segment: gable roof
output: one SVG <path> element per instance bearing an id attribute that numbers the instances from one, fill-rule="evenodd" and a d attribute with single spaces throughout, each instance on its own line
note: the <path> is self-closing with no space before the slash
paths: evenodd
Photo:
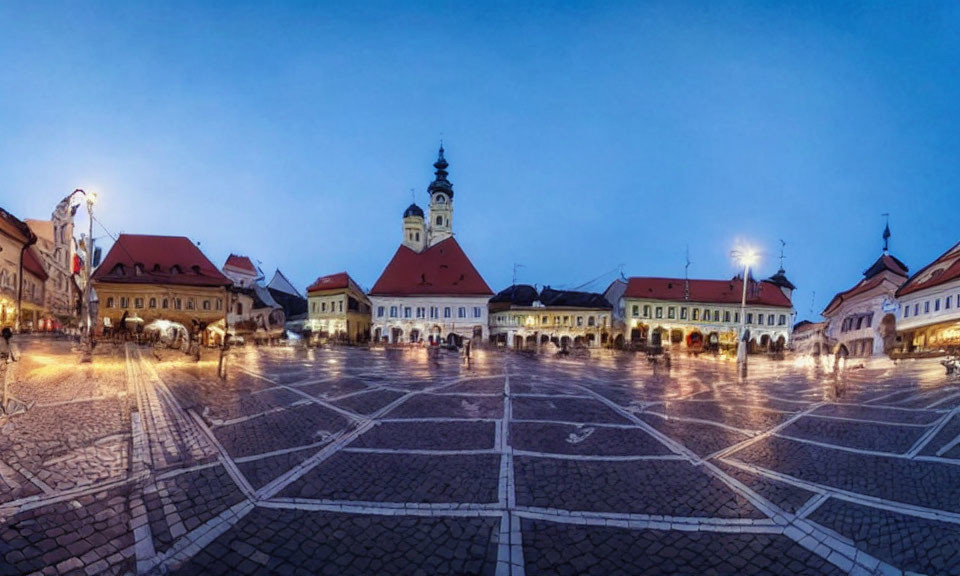
<path id="1" fill-rule="evenodd" d="M 418 253 L 405 246 L 400 246 L 371 290 L 369 295 L 462 295 L 489 296 L 493 294 L 489 287 L 454 238 L 450 237 Z"/>
<path id="2" fill-rule="evenodd" d="M 960 243 L 957 243 L 930 264 L 920 270 L 897 290 L 897 296 L 900 296 L 944 284 L 960 277 Z"/>
<path id="3" fill-rule="evenodd" d="M 890 271 L 897 275 L 901 276 L 905 278 L 908 276 L 908 269 L 906 265 L 898 259 L 888 253 L 884 252 L 864 273 L 865 278 L 869 279 L 877 275 L 886 270 Z"/>
<path id="4" fill-rule="evenodd" d="M 227 259 L 223 267 L 226 269 L 228 267 L 234 270 L 258 276 L 259 272 L 250 259 L 246 256 L 230 254 Z"/>
<path id="5" fill-rule="evenodd" d="M 689 298 L 685 298 L 685 280 L 674 278 L 630 277 L 623 297 L 628 298 L 644 298 L 671 301 L 686 301 L 698 303 L 741 304 L 743 283 L 739 277 L 728 280 L 689 279 Z M 792 303 L 778 286 L 770 282 L 749 280 L 747 287 L 747 296 L 746 300 L 748 304 L 792 308 Z"/>
<path id="6" fill-rule="evenodd" d="M 350 276 L 346 271 L 319 277 L 307 289 L 307 293 L 329 290 L 346 289 L 353 287 L 358 291 L 362 292 L 358 284 Z"/>
<path id="7" fill-rule="evenodd" d="M 844 303 L 859 295 L 866 293 L 882 284 L 887 277 L 881 276 L 875 276 L 871 278 L 864 278 L 856 285 L 847 291 L 841 292 L 835 295 L 821 314 L 825 316 L 832 313 Z"/>
<path id="8" fill-rule="evenodd" d="M 307 314 L 308 306 L 308 301 L 301 296 L 267 286 L 267 290 L 275 302 L 279 304 L 282 308 L 288 321 L 295 320 Z"/>
<path id="9" fill-rule="evenodd" d="M 276 269 L 275 274 L 267 286 L 272 291 L 279 291 L 300 298 L 304 298 L 301 294 L 279 269 Z"/>
<path id="10" fill-rule="evenodd" d="M 199 286 L 228 286 L 232 283 L 202 252 L 190 239 L 182 236 L 169 236 L 126 234 L 120 234 L 101 265 L 95 271 L 92 279 L 98 282 L 117 283 L 165 284 Z M 140 273 L 135 272 L 138 264 L 141 269 Z"/>
<path id="11" fill-rule="evenodd" d="M 489 300 L 490 304 L 495 304 L 506 303 L 512 305 L 526 307 L 532 306 L 535 301 L 539 300 L 539 294 L 534 286 L 524 284 L 520 285 L 515 285 L 510 286 L 499 292 Z"/>

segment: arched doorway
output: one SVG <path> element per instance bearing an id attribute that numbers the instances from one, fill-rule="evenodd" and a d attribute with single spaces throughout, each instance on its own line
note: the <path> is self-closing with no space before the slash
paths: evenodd
<path id="1" fill-rule="evenodd" d="M 678 344 L 682 343 L 683 339 L 683 330 L 679 329 L 672 329 L 670 333 L 670 340 L 672 344 Z"/>
<path id="2" fill-rule="evenodd" d="M 592 347 L 596 345 L 596 334 L 591 333 L 586 335 L 586 342 L 588 346 Z"/>
<path id="3" fill-rule="evenodd" d="M 473 340 L 477 342 L 482 342 L 483 332 L 483 327 L 479 325 L 475 325 L 473 329 Z"/>
<path id="4" fill-rule="evenodd" d="M 452 346 L 458 347 L 462 346 L 462 337 L 455 333 L 450 333 L 447 337 L 447 345 Z"/>
<path id="5" fill-rule="evenodd" d="M 403 335 L 403 330 L 399 328 L 395 327 L 391 329 L 391 343 L 399 343 Z"/>
<path id="6" fill-rule="evenodd" d="M 561 349 L 568 349 L 571 343 L 571 340 L 569 336 L 562 336 L 559 341 L 559 345 Z"/>
<path id="7" fill-rule="evenodd" d="M 693 330 L 687 335 L 686 339 L 686 343 L 687 347 L 693 349 L 697 349 L 702 348 L 703 344 L 703 338 L 702 333 L 697 330 Z"/>
<path id="8" fill-rule="evenodd" d="M 619 349 L 622 349 L 624 346 L 624 336 L 621 334 L 617 334 L 615 338 L 614 339 L 614 346 Z"/>
<path id="9" fill-rule="evenodd" d="M 765 334 L 761 336 L 760 341 L 759 343 L 761 348 L 765 350 L 769 349 L 770 343 L 771 340 L 769 335 Z"/>
<path id="10" fill-rule="evenodd" d="M 535 348 L 537 345 L 537 337 L 534 335 L 530 335 L 526 337 L 525 342 L 525 347 L 530 348 Z"/>
<path id="11" fill-rule="evenodd" d="M 583 336 L 576 336 L 573 343 L 575 347 L 583 347 L 585 344 L 585 340 Z"/>
<path id="12" fill-rule="evenodd" d="M 417 343 L 419 342 L 421 338 L 420 331 L 417 329 L 412 329 L 410 333 L 410 338 L 409 338 L 411 343 Z"/>
<path id="13" fill-rule="evenodd" d="M 514 335 L 512 344 L 514 348 L 518 349 L 522 349 L 524 346 L 524 340 L 522 336 L 518 335 Z"/>
<path id="14" fill-rule="evenodd" d="M 887 314 L 882 318 L 880 328 L 880 334 L 883 340 L 883 351 L 888 354 L 896 348 L 896 321 L 893 314 Z"/>
<path id="15" fill-rule="evenodd" d="M 541 334 L 540 339 L 540 343 L 541 345 L 545 345 L 550 342 L 550 338 L 549 336 L 545 334 Z"/>

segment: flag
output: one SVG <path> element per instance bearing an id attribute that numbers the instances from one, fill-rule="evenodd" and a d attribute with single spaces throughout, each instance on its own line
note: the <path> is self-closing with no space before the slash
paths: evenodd
<path id="1" fill-rule="evenodd" d="M 73 259 L 72 274 L 78 274 L 81 272 L 83 264 L 81 259 L 79 255 L 75 253 Z"/>

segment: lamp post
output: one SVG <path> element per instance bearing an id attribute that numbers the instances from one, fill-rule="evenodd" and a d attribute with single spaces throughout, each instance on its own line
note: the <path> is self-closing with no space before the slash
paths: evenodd
<path id="1" fill-rule="evenodd" d="M 750 266 L 756 262 L 757 258 L 757 254 L 749 248 L 739 250 L 735 250 L 733 254 L 738 261 L 744 268 L 742 283 L 743 283 L 742 296 L 740 314 L 740 332 L 738 340 L 737 357 L 738 366 L 746 367 L 747 361 L 746 320 L 746 300 L 748 279 Z"/>
<path id="2" fill-rule="evenodd" d="M 87 192 L 81 189 L 77 189 L 67 197 L 72 200 L 73 196 L 81 194 L 85 197 L 89 221 L 89 232 L 86 244 L 86 262 L 84 268 L 84 291 L 82 301 L 83 308 L 81 316 L 84 322 L 85 329 L 82 333 L 82 341 L 83 349 L 82 362 L 88 362 L 92 360 L 92 331 L 90 310 L 91 302 L 90 269 L 92 265 L 93 244 L 93 209 L 97 196 L 95 192 Z"/>

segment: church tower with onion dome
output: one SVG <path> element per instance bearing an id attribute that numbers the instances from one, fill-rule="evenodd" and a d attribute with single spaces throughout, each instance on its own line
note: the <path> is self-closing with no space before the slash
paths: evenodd
<path id="1" fill-rule="evenodd" d="M 430 198 L 427 243 L 427 247 L 433 246 L 444 240 L 453 236 L 452 228 L 453 206 L 453 187 L 447 178 L 448 174 L 447 170 L 448 164 L 444 157 L 444 149 L 441 142 L 437 160 L 433 165 L 436 170 L 434 181 L 427 187 Z"/>

